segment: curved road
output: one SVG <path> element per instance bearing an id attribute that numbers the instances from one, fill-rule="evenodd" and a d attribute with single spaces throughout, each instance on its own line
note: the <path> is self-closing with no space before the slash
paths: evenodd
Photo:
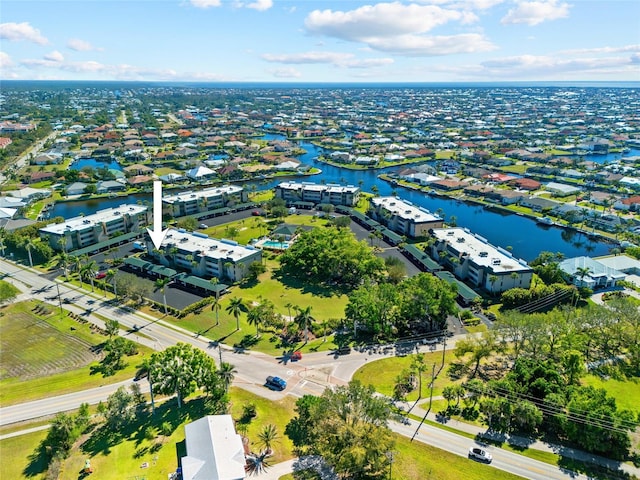
<path id="1" fill-rule="evenodd" d="M 234 384 L 266 398 L 278 399 L 287 394 L 300 396 L 306 393 L 320 395 L 328 386 L 346 384 L 357 369 L 370 359 L 385 356 L 381 354 L 366 354 L 355 351 L 348 355 L 337 358 L 325 352 L 306 354 L 302 362 L 287 363 L 264 354 L 252 352 L 238 352 L 225 347 L 220 349 L 210 341 L 185 330 L 170 327 L 163 322 L 104 302 L 85 291 L 58 284 L 31 270 L 0 260 L 0 271 L 31 298 L 38 298 L 58 306 L 58 287 L 62 298 L 73 297 L 73 303 L 64 307 L 79 314 L 86 314 L 87 308 L 105 317 L 118 320 L 123 327 L 130 328 L 137 326 L 144 335 L 133 339 L 158 350 L 179 342 L 185 342 L 202 349 L 218 361 L 221 355 L 223 360 L 234 364 L 238 372 Z M 0 408 L 0 425 L 6 425 L 77 408 L 82 402 L 95 403 L 103 401 L 120 386 L 129 384 L 133 381 L 126 381 L 115 384 L 102 386 L 92 389 L 7 407 Z M 490 448 L 494 458 L 492 466 L 526 478 L 538 480 L 580 478 L 588 478 L 563 469 L 497 448 Z M 428 425 L 422 425 L 415 439 L 441 449 L 466 457 L 471 442 L 468 438 Z M 266 375 L 278 375 L 288 381 L 287 393 L 271 391 L 263 386 Z M 411 421 L 409 425 L 391 422 L 391 428 L 402 435 L 413 437 L 419 422 Z M 89 315 L 91 321 L 102 326 L 102 321 Z M 140 386 L 148 392 L 148 384 L 144 380 Z M 120 332 L 125 335 L 136 335 L 126 332 Z"/>

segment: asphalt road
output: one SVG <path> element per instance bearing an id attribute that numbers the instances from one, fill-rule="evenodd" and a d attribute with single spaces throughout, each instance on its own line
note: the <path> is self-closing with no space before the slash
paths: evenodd
<path id="1" fill-rule="evenodd" d="M 74 294 L 74 304 L 64 307 L 77 312 L 90 308 L 108 318 L 116 318 L 125 329 L 137 326 L 148 338 L 140 337 L 135 340 L 159 350 L 180 341 L 201 348 L 214 358 L 234 364 L 238 372 L 234 384 L 269 399 L 278 399 L 286 395 L 320 394 L 328 386 L 346 384 L 356 369 L 369 360 L 384 355 L 380 353 L 361 353 L 355 350 L 351 354 L 339 357 L 323 352 L 308 354 L 299 362 L 292 362 L 282 358 L 274 358 L 260 353 L 235 351 L 227 348 L 219 349 L 208 340 L 186 331 L 180 331 L 167 327 L 159 321 L 152 321 L 140 315 L 106 303 L 101 303 L 84 292 L 70 289 L 66 285 L 60 284 L 60 295 L 65 296 Z M 126 381 L 113 385 L 105 385 L 88 390 L 7 407 L 0 408 L 0 426 L 76 408 L 82 403 L 97 403 L 104 400 L 121 385 L 131 383 Z M 571 472 L 564 472 L 557 467 L 498 449 L 491 449 L 494 459 L 492 466 L 531 479 L 549 479 L 586 478 Z M 46 299 L 57 306 L 57 299 L 52 297 L 52 292 L 57 295 L 55 284 L 31 271 L 0 260 L 0 272 L 10 275 L 13 283 L 27 291 L 30 298 Z M 457 454 L 465 456 L 472 443 L 468 438 L 423 424 L 416 438 L 420 441 Z M 277 375 L 287 380 L 288 386 L 284 392 L 271 391 L 263 386 L 266 375 Z M 392 422 L 391 427 L 400 434 L 411 437 L 415 433 L 417 421 L 408 425 Z M 92 321 L 100 325 L 100 320 L 87 316 Z M 148 386 L 143 380 L 141 386 L 148 390 Z M 454 344 L 454 339 L 450 339 L 449 346 Z"/>

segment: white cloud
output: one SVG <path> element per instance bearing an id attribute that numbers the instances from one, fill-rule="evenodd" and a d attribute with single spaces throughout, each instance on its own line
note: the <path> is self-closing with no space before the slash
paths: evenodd
<path id="1" fill-rule="evenodd" d="M 204 8 L 204 9 L 212 7 L 217 7 L 221 6 L 221 0 L 190 0 L 191 5 L 197 8 Z"/>
<path id="2" fill-rule="evenodd" d="M 55 50 L 47 54 L 45 54 L 43 58 L 46 60 L 57 62 L 61 62 L 64 61 L 64 57 L 59 51 Z"/>
<path id="3" fill-rule="evenodd" d="M 351 11 L 314 10 L 305 20 L 305 27 L 310 33 L 324 35 L 350 41 L 363 43 L 372 49 L 407 56 L 431 56 L 490 51 L 496 48 L 490 41 L 481 34 L 473 33 L 444 36 L 429 36 L 424 34 L 435 28 L 454 21 L 463 24 L 475 23 L 479 18 L 469 10 L 459 11 L 432 5 L 404 4 L 395 2 L 363 6 Z M 494 4 L 499 0 L 486 0 L 473 3 L 483 6 Z"/>
<path id="4" fill-rule="evenodd" d="M 532 26 L 539 24 L 546 21 L 561 19 L 569 16 L 569 10 L 571 6 L 567 3 L 558 3 L 558 0 L 544 0 L 540 1 L 532 1 L 530 2 L 522 1 L 517 4 L 516 8 L 509 10 L 506 16 L 501 19 L 501 24 L 526 24 Z"/>
<path id="5" fill-rule="evenodd" d="M 67 47 L 73 50 L 78 51 L 83 51 L 102 50 L 95 47 L 89 42 L 75 38 L 71 38 L 67 43 Z"/>
<path id="6" fill-rule="evenodd" d="M 640 52 L 640 44 L 636 45 L 628 45 L 620 47 L 602 47 L 592 48 L 578 49 L 566 50 L 558 52 L 558 54 L 565 55 L 581 55 L 602 54 L 615 53 L 636 52 Z"/>
<path id="7" fill-rule="evenodd" d="M 49 43 L 48 39 L 41 35 L 40 30 L 33 28 L 27 21 L 22 23 L 4 23 L 0 24 L 0 39 L 3 39 L 11 41 L 19 41 L 23 40 L 28 41 L 42 45 L 45 45 Z"/>
<path id="8" fill-rule="evenodd" d="M 392 3 L 379 3 L 373 6 L 368 5 L 349 11 L 316 10 L 311 12 L 305 20 L 305 27 L 311 33 L 329 36 L 351 41 L 365 41 L 370 38 L 387 37 L 412 33 L 424 33 L 436 27 L 452 21 L 468 19 L 468 15 L 454 10 L 450 10 L 431 5 L 404 4 L 397 2 Z"/>
<path id="9" fill-rule="evenodd" d="M 246 8 L 254 9 L 260 11 L 264 11 L 270 9 L 273 5 L 273 1 L 271 0 L 257 0 L 253 2 L 246 5 Z"/>
<path id="10" fill-rule="evenodd" d="M 277 78 L 299 78 L 302 76 L 301 72 L 294 68 L 289 67 L 287 68 L 273 69 L 267 70 L 270 74 Z"/>
<path id="11" fill-rule="evenodd" d="M 498 48 L 482 35 L 470 33 L 450 36 L 430 36 L 408 35 L 398 36 L 390 39 L 384 38 L 374 39 L 370 39 L 368 43 L 373 49 L 405 56 L 438 56 L 465 53 L 487 52 Z"/>
<path id="12" fill-rule="evenodd" d="M 0 51 L 0 68 L 8 68 L 13 66 L 14 65 L 12 60 L 8 54 Z"/>
<path id="13" fill-rule="evenodd" d="M 371 68 L 394 63 L 393 59 L 389 58 L 357 59 L 354 54 L 349 53 L 331 52 L 313 52 L 308 52 L 293 54 L 265 54 L 261 57 L 266 61 L 274 63 L 291 64 L 329 64 L 343 68 Z"/>

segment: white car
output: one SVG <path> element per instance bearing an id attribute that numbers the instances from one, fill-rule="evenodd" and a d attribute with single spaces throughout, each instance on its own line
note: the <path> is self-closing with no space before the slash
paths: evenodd
<path id="1" fill-rule="evenodd" d="M 492 455 L 487 451 L 482 448 L 478 447 L 471 447 L 469 450 L 469 458 L 470 458 L 487 463 L 491 463 L 492 459 Z"/>

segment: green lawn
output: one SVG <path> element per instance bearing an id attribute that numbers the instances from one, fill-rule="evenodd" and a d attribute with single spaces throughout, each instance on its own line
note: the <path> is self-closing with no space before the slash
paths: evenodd
<path id="1" fill-rule="evenodd" d="M 91 330 L 88 324 L 81 324 L 66 315 L 60 318 L 57 309 L 48 305 L 49 314 L 42 310 L 35 310 L 39 303 L 30 301 L 13 304 L 0 309 L 0 336 L 2 340 L 0 388 L 0 403 L 4 406 L 95 387 L 109 383 L 114 383 L 133 377 L 137 366 L 150 351 L 145 347 L 139 347 L 139 353 L 135 356 L 127 358 L 127 368 L 110 377 L 90 373 L 91 366 L 96 364 L 100 357 L 90 350 L 106 341 L 106 337 Z"/>
<path id="2" fill-rule="evenodd" d="M 605 380 L 598 376 L 594 375 L 587 375 L 580 380 L 583 385 L 592 386 L 596 388 L 602 388 L 606 390 L 609 396 L 615 398 L 618 409 L 628 409 L 640 414 L 640 408 L 638 402 L 640 395 L 640 379 L 635 378 L 624 381 L 612 379 Z"/>
<path id="3" fill-rule="evenodd" d="M 372 384 L 376 391 L 390 397 L 393 395 L 393 389 L 396 382 L 396 377 L 404 370 L 410 368 L 412 359 L 416 355 L 410 355 L 403 357 L 391 357 L 368 362 L 355 372 L 353 378 L 358 380 L 365 384 Z M 429 385 L 431 380 L 432 367 L 435 363 L 435 373 L 437 374 L 442 361 L 442 350 L 426 353 L 424 357 L 427 369 L 422 373 L 422 398 L 428 398 L 430 393 Z M 435 380 L 434 385 L 434 396 L 440 395 L 444 387 L 454 383 L 446 374 L 448 365 L 456 359 L 451 350 L 446 350 L 445 355 L 445 366 Z M 418 388 L 408 395 L 407 400 L 412 402 L 418 398 Z"/>
<path id="4" fill-rule="evenodd" d="M 17 479 L 34 478 L 38 480 L 43 478 L 42 471 L 43 473 L 47 465 L 43 455 L 39 455 L 39 444 L 47 436 L 47 430 L 27 434 L 6 439 L 0 441 L 0 458 L 4 459 L 0 464 L 0 478 L 5 479 Z"/>
<path id="5" fill-rule="evenodd" d="M 306 307 L 308 305 L 312 307 L 312 316 L 318 321 L 343 317 L 348 298 L 344 295 L 333 295 L 320 289 L 304 288 L 300 285 L 292 284 L 286 285 L 273 277 L 271 271 L 277 267 L 277 261 L 271 259 L 267 264 L 269 271 L 262 275 L 257 282 L 232 287 L 229 293 L 223 296 L 220 301 L 221 307 L 218 313 L 219 325 L 216 325 L 216 312 L 207 306 L 199 313 L 193 313 L 181 319 L 165 318 L 169 322 L 214 340 L 219 340 L 228 345 L 233 345 L 242 341 L 245 336 L 254 337 L 257 329 L 246 322 L 246 309 L 240 317 L 240 331 L 236 331 L 236 319 L 225 311 L 232 297 L 241 297 L 246 305 L 250 305 L 261 297 L 274 303 L 276 312 L 284 316 L 295 316 L 294 306 Z M 259 340 L 251 349 L 270 354 L 281 354 L 283 349 L 270 332 L 262 332 Z M 298 346 L 303 352 L 318 349 L 322 350 L 334 348 L 329 337 L 326 342 L 320 337 L 303 346 Z M 291 310 L 286 306 L 291 303 Z"/>

